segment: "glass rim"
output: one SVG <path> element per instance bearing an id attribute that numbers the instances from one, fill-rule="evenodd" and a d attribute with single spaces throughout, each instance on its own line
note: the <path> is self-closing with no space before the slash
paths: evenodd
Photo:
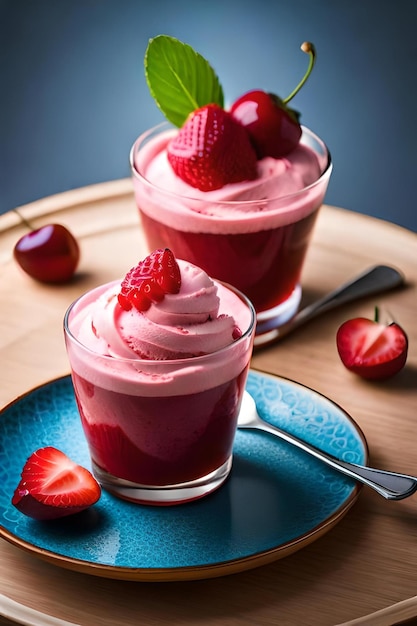
<path id="1" fill-rule="evenodd" d="M 132 364 L 133 363 L 143 363 L 150 367 L 159 367 L 172 364 L 184 363 L 186 367 L 191 361 L 194 365 L 219 355 L 242 343 L 249 338 L 252 333 L 255 334 L 257 319 L 255 308 L 250 299 L 242 292 L 228 283 L 218 280 L 212 279 L 214 283 L 218 283 L 225 287 L 237 295 L 249 309 L 250 315 L 250 321 L 247 328 L 241 336 L 228 345 L 207 354 L 189 357 L 174 359 L 157 359 L 131 358 L 107 355 L 102 354 L 93 350 L 80 341 L 72 332 L 69 325 L 69 319 L 72 312 L 75 307 L 89 292 L 102 287 L 109 287 L 113 284 L 121 282 L 117 279 L 97 286 L 83 293 L 69 305 L 64 315 L 63 322 L 64 332 L 73 343 L 92 356 L 96 358 L 98 357 L 106 361 Z"/>
<path id="2" fill-rule="evenodd" d="M 175 130 L 175 127 L 169 121 L 163 121 L 140 134 L 133 143 L 129 153 L 129 160 L 131 172 L 134 177 L 151 189 L 164 194 L 169 197 L 183 198 L 189 201 L 198 202 L 204 202 L 208 201 L 214 205 L 237 206 L 247 206 L 264 202 L 272 203 L 275 202 L 286 202 L 290 199 L 295 198 L 306 193 L 318 186 L 330 177 L 333 167 L 333 163 L 330 151 L 325 142 L 308 127 L 301 125 L 302 131 L 323 147 L 327 160 L 325 167 L 319 177 L 314 181 L 308 185 L 294 192 L 284 195 L 266 198 L 243 200 L 220 200 L 211 197 L 207 199 L 201 196 L 188 194 L 179 193 L 165 189 L 148 180 L 135 166 L 135 156 L 138 146 L 144 142 L 154 133 L 163 129 L 170 130 Z"/>

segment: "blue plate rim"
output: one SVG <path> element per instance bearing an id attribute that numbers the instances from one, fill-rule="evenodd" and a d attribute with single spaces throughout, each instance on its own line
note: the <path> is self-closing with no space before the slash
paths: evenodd
<path id="1" fill-rule="evenodd" d="M 65 569 L 111 579 L 131 581 L 165 582 L 207 579 L 237 573 L 268 564 L 288 556 L 305 547 L 320 538 L 338 524 L 355 503 L 363 487 L 361 483 L 355 483 L 351 493 L 332 514 L 300 536 L 269 549 L 233 559 L 214 563 L 176 567 L 159 567 L 151 568 L 123 566 L 92 562 L 59 553 L 43 548 L 23 539 L 0 524 L 0 537 L 26 552 L 42 560 Z M 369 447 L 365 436 L 359 425 L 344 408 L 324 394 L 300 382 L 256 368 L 251 367 L 249 371 L 255 374 L 287 383 L 326 401 L 341 413 L 351 425 L 362 445 L 366 464 L 369 458 Z M 21 394 L 0 409 L 0 419 L 5 412 L 34 393 L 55 384 L 71 380 L 70 374 L 64 374 L 41 383 Z"/>

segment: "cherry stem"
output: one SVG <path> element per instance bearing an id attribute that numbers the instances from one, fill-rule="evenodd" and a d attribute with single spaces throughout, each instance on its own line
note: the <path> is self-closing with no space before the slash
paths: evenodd
<path id="1" fill-rule="evenodd" d="M 316 53 L 314 45 L 310 42 L 304 42 L 301 46 L 301 50 L 307 54 L 309 54 L 309 64 L 306 72 L 304 76 L 295 89 L 291 92 L 289 96 L 283 100 L 283 103 L 286 104 L 297 94 L 307 80 L 314 66 L 316 57 Z"/>
<path id="2" fill-rule="evenodd" d="M 13 209 L 13 210 L 17 215 L 21 221 L 29 230 L 33 231 L 34 229 L 34 228 L 30 222 L 20 213 L 18 209 Z"/>

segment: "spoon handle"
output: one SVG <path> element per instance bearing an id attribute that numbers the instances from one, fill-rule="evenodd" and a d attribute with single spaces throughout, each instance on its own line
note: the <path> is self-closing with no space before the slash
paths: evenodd
<path id="1" fill-rule="evenodd" d="M 404 283 L 404 277 L 399 271 L 392 267 L 384 265 L 378 265 L 369 269 L 354 279 L 346 283 L 310 305 L 301 310 L 294 318 L 294 322 L 299 325 L 321 313 L 365 296 L 373 295 L 399 286 Z"/>
<path id="2" fill-rule="evenodd" d="M 270 327 L 271 322 L 258 323 L 255 347 L 265 347 L 275 342 L 320 314 L 363 297 L 383 292 L 403 285 L 405 281 L 403 274 L 393 267 L 384 265 L 377 265 L 368 269 L 355 278 L 332 291 L 320 299 L 302 309 L 287 323 L 277 328 Z"/>
<path id="3" fill-rule="evenodd" d="M 412 495 L 417 489 L 417 478 L 412 476 L 377 469 L 352 463 L 346 462 L 330 455 L 286 432 L 266 422 L 262 422 L 255 427 L 272 434 L 301 449 L 342 473 L 372 488 L 388 500 L 398 500 L 406 498 Z"/>

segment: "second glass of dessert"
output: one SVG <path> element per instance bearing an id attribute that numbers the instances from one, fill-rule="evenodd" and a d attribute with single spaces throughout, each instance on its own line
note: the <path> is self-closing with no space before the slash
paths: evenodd
<path id="1" fill-rule="evenodd" d="M 203 268 L 210 276 L 233 285 L 249 297 L 257 312 L 257 335 L 286 323 L 297 312 L 301 298 L 301 275 L 316 219 L 326 193 L 332 169 L 330 153 L 323 141 L 311 131 L 299 124 L 297 113 L 285 104 L 293 97 L 310 73 L 315 58 L 313 45 L 303 44 L 310 57 L 310 65 L 305 77 L 286 101 L 258 90 L 245 94 L 225 111 L 221 94 L 216 101 L 202 105 L 183 118 L 165 107 L 166 114 L 171 123 L 164 123 L 142 134 L 132 146 L 130 161 L 136 202 L 149 248 L 168 246 L 178 257 L 186 259 Z M 164 111 L 164 97 L 156 88 L 161 77 L 160 46 L 166 54 L 171 48 L 179 58 L 184 52 L 184 64 L 191 64 L 187 45 L 162 35 L 150 42 L 145 60 L 147 76 L 151 91 Z M 154 62 L 158 70 L 152 72 Z"/>
<path id="2" fill-rule="evenodd" d="M 233 444 L 252 351 L 256 317 L 254 309 L 249 300 L 235 289 L 210 279 L 205 272 L 191 263 L 176 259 L 169 249 L 158 249 L 127 273 L 125 279 L 100 286 L 83 295 L 68 308 L 64 322 L 66 344 L 78 408 L 91 456 L 94 474 L 103 487 L 117 496 L 135 502 L 157 505 L 172 505 L 201 498 L 219 487 L 226 479 L 231 469 Z"/>

